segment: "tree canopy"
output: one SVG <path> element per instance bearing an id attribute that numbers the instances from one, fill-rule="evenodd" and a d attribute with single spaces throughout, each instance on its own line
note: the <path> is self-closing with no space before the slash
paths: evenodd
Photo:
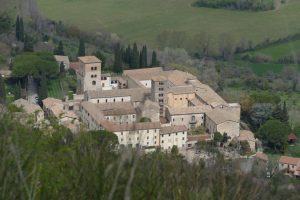
<path id="1" fill-rule="evenodd" d="M 36 52 L 34 53 L 25 53 L 17 55 L 13 64 L 12 70 L 13 74 L 14 77 L 23 78 L 32 75 L 34 78 L 39 79 L 43 72 L 47 77 L 52 77 L 56 76 L 59 72 L 58 65 L 53 56 L 51 53 L 41 52 Z"/>
<path id="2" fill-rule="evenodd" d="M 290 127 L 285 123 L 282 122 L 278 120 L 269 120 L 263 125 L 262 125 L 257 134 L 257 137 L 263 141 L 263 144 L 271 149 L 275 152 L 284 152 L 285 149 L 287 144 L 287 137 L 290 131 Z"/>

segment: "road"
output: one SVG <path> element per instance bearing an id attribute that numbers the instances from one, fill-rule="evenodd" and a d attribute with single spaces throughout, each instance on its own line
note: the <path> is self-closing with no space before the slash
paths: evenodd
<path id="1" fill-rule="evenodd" d="M 37 100 L 36 100 L 38 96 L 37 91 L 37 84 L 33 78 L 34 77 L 30 76 L 28 77 L 27 92 L 27 98 L 29 102 L 36 104 L 37 102 Z"/>

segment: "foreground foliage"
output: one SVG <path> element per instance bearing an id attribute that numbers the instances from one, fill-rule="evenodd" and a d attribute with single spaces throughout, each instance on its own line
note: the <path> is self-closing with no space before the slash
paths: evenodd
<path id="1" fill-rule="evenodd" d="M 254 178 L 252 174 L 243 174 L 234 162 L 227 163 L 221 157 L 210 163 L 210 167 L 205 167 L 205 163 L 189 164 L 176 154 L 166 154 L 158 152 L 146 155 L 142 155 L 137 152 L 129 150 L 120 154 L 115 151 L 116 138 L 113 134 L 105 132 L 91 132 L 82 134 L 74 137 L 65 129 L 56 125 L 53 133 L 43 132 L 19 125 L 10 116 L 0 119 L 0 199 L 7 199 L 128 199 L 239 199 L 272 199 L 288 198 L 293 199 L 293 190 L 287 193 L 282 181 L 280 187 L 285 189 L 283 193 L 275 181 L 269 183 L 264 179 Z"/>

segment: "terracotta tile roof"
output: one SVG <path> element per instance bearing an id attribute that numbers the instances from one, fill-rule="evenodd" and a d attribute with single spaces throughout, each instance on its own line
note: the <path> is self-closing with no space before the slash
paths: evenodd
<path id="1" fill-rule="evenodd" d="M 239 116 L 233 115 L 235 114 L 227 110 L 219 108 L 218 108 L 213 109 L 213 110 L 206 113 L 206 116 L 211 119 L 214 123 L 219 124 L 229 121 L 230 121 L 234 122 L 239 123 Z"/>
<path id="2" fill-rule="evenodd" d="M 172 115 L 183 115 L 196 114 L 205 113 L 212 110 L 212 108 L 208 105 L 204 105 L 200 106 L 194 106 L 182 108 L 171 108 L 169 107 L 167 108 L 171 116 Z"/>
<path id="3" fill-rule="evenodd" d="M 252 132 L 248 130 L 241 130 L 240 133 L 239 137 L 237 138 L 241 141 L 254 141 L 255 143 L 255 138 L 253 132 Z"/>
<path id="4" fill-rule="evenodd" d="M 183 132 L 188 130 L 186 126 L 182 125 L 175 126 L 177 125 L 174 125 L 170 126 L 162 127 L 161 130 L 160 134 L 168 134 L 172 133 Z"/>
<path id="5" fill-rule="evenodd" d="M 158 75 L 163 72 L 163 69 L 161 67 L 157 67 L 155 68 L 148 68 L 138 69 L 128 70 L 124 70 L 123 74 L 124 76 L 128 76 L 132 78 L 132 79 L 139 80 L 151 80 L 152 77 Z"/>
<path id="6" fill-rule="evenodd" d="M 27 100 L 23 99 L 19 99 L 15 101 L 12 103 L 18 107 L 23 108 L 25 112 L 27 112 L 29 114 L 35 113 L 37 111 L 42 111 L 41 107 L 39 105 L 35 104 L 32 103 Z"/>
<path id="7" fill-rule="evenodd" d="M 285 156 L 281 156 L 279 160 L 279 163 L 294 165 L 295 165 L 299 164 L 300 160 L 300 158 Z"/>
<path id="8" fill-rule="evenodd" d="M 187 138 L 187 142 L 196 141 L 209 141 L 213 138 L 210 137 L 212 136 L 208 134 L 205 134 L 201 135 L 188 135 Z"/>
<path id="9" fill-rule="evenodd" d="M 142 88 L 132 88 L 128 89 L 122 89 L 104 90 L 99 90 L 87 91 L 86 94 L 89 100 L 90 99 L 105 98 L 118 97 L 122 97 L 131 96 L 132 100 L 132 101 L 139 102 L 144 100 L 145 98 L 145 96 L 150 95 L 151 90 L 150 89 Z"/>
<path id="10" fill-rule="evenodd" d="M 136 114 L 136 112 L 132 104 L 133 103 L 127 102 L 119 102 L 117 103 L 110 103 L 100 104 L 96 104 L 97 108 L 97 112 L 102 112 L 104 116 L 114 116 L 121 115 Z"/>
<path id="11" fill-rule="evenodd" d="M 190 85 L 185 85 L 187 86 L 179 86 L 171 87 L 168 91 L 168 93 L 179 94 L 190 94 L 195 92 L 195 91 L 194 87 Z"/>
<path id="12" fill-rule="evenodd" d="M 78 62 L 70 62 L 70 68 L 71 68 L 76 71 L 78 71 L 80 67 L 80 63 Z"/>
<path id="13" fill-rule="evenodd" d="M 95 63 L 99 63 L 102 61 L 100 60 L 95 56 L 85 56 L 83 57 L 78 57 L 78 60 L 85 64 Z"/>
<path id="14" fill-rule="evenodd" d="M 43 105 L 44 106 L 48 108 L 49 108 L 58 104 L 64 105 L 63 104 L 63 103 L 60 99 L 56 99 L 51 97 L 49 97 L 47 98 L 43 100 L 42 99 Z"/>
<path id="15" fill-rule="evenodd" d="M 291 140 L 297 140 L 298 139 L 296 135 L 294 133 L 290 133 L 288 136 L 288 140 L 290 141 Z"/>
<path id="16" fill-rule="evenodd" d="M 198 80 L 190 80 L 189 83 L 193 85 L 195 88 L 197 96 L 206 103 L 215 107 L 219 105 L 227 105 L 227 102 L 221 97 L 211 88 L 207 85 L 202 83 Z"/>
<path id="17" fill-rule="evenodd" d="M 261 160 L 268 161 L 269 159 L 267 155 L 261 152 L 257 152 L 256 154 L 256 158 L 260 159 Z"/>

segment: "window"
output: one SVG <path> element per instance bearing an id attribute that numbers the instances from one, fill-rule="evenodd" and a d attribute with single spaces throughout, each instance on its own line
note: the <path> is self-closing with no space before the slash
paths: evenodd
<path id="1" fill-rule="evenodd" d="M 177 137 L 177 132 L 176 135 Z"/>
<path id="2" fill-rule="evenodd" d="M 154 138 L 156 139 L 156 135 Z"/>
<path id="3" fill-rule="evenodd" d="M 92 81 L 92 85 L 96 85 L 96 81 Z"/>
<path id="4" fill-rule="evenodd" d="M 123 140 L 124 139 L 121 139 L 121 143 Z"/>
<path id="5" fill-rule="evenodd" d="M 147 137 L 147 140 L 149 140 L 149 137 Z"/>
<path id="6" fill-rule="evenodd" d="M 195 116 L 192 116 L 192 121 L 195 121 Z"/>
<path id="7" fill-rule="evenodd" d="M 99 103 L 99 99 L 98 98 L 97 103 Z"/>
<path id="8" fill-rule="evenodd" d="M 163 88 L 159 88 L 159 91 L 163 91 L 165 89 Z"/>
<path id="9" fill-rule="evenodd" d="M 97 67 L 94 67 L 94 70 L 97 70 Z"/>
<path id="10" fill-rule="evenodd" d="M 117 100 L 113 99 L 114 102 Z"/>
<path id="11" fill-rule="evenodd" d="M 175 118 L 173 118 L 173 122 L 175 122 Z"/>
<path id="12" fill-rule="evenodd" d="M 182 140 L 185 140 L 185 137 L 183 137 Z"/>
<path id="13" fill-rule="evenodd" d="M 159 94 L 159 97 L 163 97 L 165 95 L 163 94 Z"/>
<path id="14" fill-rule="evenodd" d="M 121 132 L 121 135 L 123 135 L 123 132 Z"/>
<path id="15" fill-rule="evenodd" d="M 163 82 L 159 82 L 159 85 L 164 85 L 164 83 Z"/>
<path id="16" fill-rule="evenodd" d="M 106 99 L 106 104 L 108 101 L 108 99 Z"/>
<path id="17" fill-rule="evenodd" d="M 172 134 L 169 134 L 169 138 L 171 135 Z"/>
<path id="18" fill-rule="evenodd" d="M 149 142 L 147 142 L 147 145 L 149 145 Z"/>
<path id="19" fill-rule="evenodd" d="M 149 130 L 147 130 L 147 133 L 149 133 Z"/>
<path id="20" fill-rule="evenodd" d="M 131 116 L 134 118 L 135 118 L 135 115 Z"/>
<path id="21" fill-rule="evenodd" d="M 184 119 L 185 118 L 182 118 L 182 122 Z"/>
<path id="22" fill-rule="evenodd" d="M 182 98 L 179 99 L 182 100 Z"/>
<path id="23" fill-rule="evenodd" d="M 131 138 L 129 138 L 129 141 L 131 141 Z"/>
<path id="24" fill-rule="evenodd" d="M 102 87 L 106 86 L 104 85 L 106 84 L 102 83 Z"/>
<path id="25" fill-rule="evenodd" d="M 164 143 L 164 141 L 163 139 L 161 143 Z"/>
<path id="26" fill-rule="evenodd" d="M 124 100 L 122 97 L 121 101 L 123 102 Z"/>
<path id="27" fill-rule="evenodd" d="M 156 141 L 153 143 L 156 144 Z"/>
<path id="28" fill-rule="evenodd" d="M 139 140 L 139 137 L 137 137 L 137 140 Z"/>
<path id="29" fill-rule="evenodd" d="M 163 99 L 160 99 L 159 102 L 162 103 L 163 103 Z"/>

